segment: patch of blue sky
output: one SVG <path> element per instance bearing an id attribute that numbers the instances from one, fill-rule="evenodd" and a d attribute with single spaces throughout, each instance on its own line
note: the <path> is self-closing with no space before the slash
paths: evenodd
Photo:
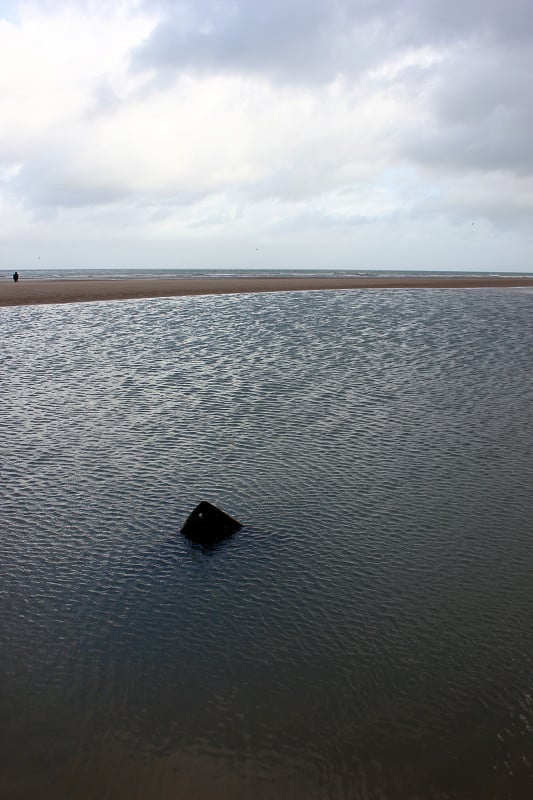
<path id="1" fill-rule="evenodd" d="M 19 12 L 18 8 L 19 4 L 16 0 L 0 0 L 0 21 L 4 20 L 8 22 L 14 23 L 19 20 Z"/>

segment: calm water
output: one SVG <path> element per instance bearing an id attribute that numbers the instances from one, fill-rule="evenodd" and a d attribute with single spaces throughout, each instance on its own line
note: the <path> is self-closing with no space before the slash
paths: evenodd
<path id="1" fill-rule="evenodd" d="M 526 290 L 396 290 L 201 297 L 0 309 L 0 564 L 0 797 L 5 800 L 174 798 L 276 800 L 428 799 L 499 800 L 530 797 L 533 783 L 533 611 L 532 412 L 533 293 Z M 199 500 L 209 499 L 245 522 L 242 531 L 210 551 L 190 544 L 178 529 Z"/>

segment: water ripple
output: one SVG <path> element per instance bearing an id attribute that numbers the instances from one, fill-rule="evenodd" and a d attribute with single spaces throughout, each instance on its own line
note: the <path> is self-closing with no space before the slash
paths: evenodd
<path id="1" fill-rule="evenodd" d="M 100 797 L 369 798 L 524 798 L 532 776 L 531 627 L 532 328 L 530 292 L 398 290 L 187 298 L 2 309 L 2 410 L 0 421 L 2 564 L 1 646 L 2 798 Z M 214 501 L 246 523 L 234 538 L 206 550 L 178 535 L 182 522 L 200 498 Z"/>

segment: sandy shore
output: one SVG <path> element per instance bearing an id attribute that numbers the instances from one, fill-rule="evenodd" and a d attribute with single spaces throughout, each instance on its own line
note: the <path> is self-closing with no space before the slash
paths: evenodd
<path id="1" fill-rule="evenodd" d="M 426 277 L 390 277 L 225 277 L 152 279 L 56 280 L 21 279 L 17 284 L 10 280 L 0 280 L 0 306 L 118 300 L 195 295 L 315 290 L 423 288 L 533 287 L 533 277 L 510 276 L 495 278 L 483 276 L 467 277 L 446 276 Z"/>

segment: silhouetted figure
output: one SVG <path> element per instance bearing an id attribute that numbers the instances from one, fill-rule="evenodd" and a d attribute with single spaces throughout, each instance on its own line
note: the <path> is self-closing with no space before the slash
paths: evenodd
<path id="1" fill-rule="evenodd" d="M 19 279 L 19 275 L 17 271 L 15 271 L 13 275 L 13 280 L 16 284 L 17 283 Z"/>

